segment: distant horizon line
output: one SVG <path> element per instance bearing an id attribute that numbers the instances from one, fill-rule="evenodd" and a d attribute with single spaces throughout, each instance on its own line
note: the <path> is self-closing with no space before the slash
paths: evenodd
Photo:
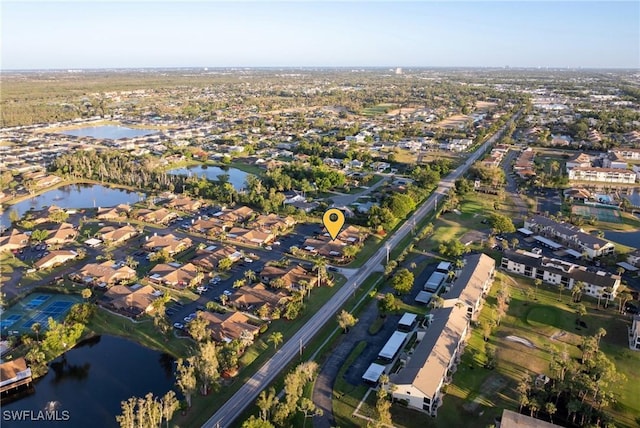
<path id="1" fill-rule="evenodd" d="M 70 73 L 74 72 L 117 71 L 156 70 L 195 70 L 202 71 L 225 70 L 351 70 L 355 71 L 362 70 L 431 70 L 435 69 L 462 70 L 543 70 L 566 71 L 593 71 L 604 70 L 627 71 L 640 71 L 640 67 L 614 66 L 601 67 L 591 66 L 479 66 L 403 66 L 399 65 L 389 66 L 360 66 L 356 65 L 346 66 L 304 66 L 299 66 L 143 66 L 137 67 L 133 66 L 113 67 L 76 67 L 54 68 L 0 68 L 0 72 L 65 72 Z"/>

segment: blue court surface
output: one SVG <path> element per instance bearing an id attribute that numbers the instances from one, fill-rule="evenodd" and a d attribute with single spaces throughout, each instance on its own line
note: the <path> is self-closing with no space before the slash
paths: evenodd
<path id="1" fill-rule="evenodd" d="M 50 317 L 59 322 L 63 321 L 70 309 L 73 305 L 82 301 L 81 297 L 77 295 L 49 294 L 44 293 L 30 294 L 9 308 L 0 315 L 0 331 L 2 335 L 32 333 L 31 328 L 34 324 L 39 323 L 43 332 L 47 327 L 47 322 Z"/>

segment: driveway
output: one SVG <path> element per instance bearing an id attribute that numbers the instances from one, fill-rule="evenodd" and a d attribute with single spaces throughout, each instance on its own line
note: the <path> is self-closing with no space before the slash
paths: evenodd
<path id="1" fill-rule="evenodd" d="M 388 181 L 389 177 L 383 177 L 382 179 L 373 185 L 367 188 L 362 192 L 355 194 L 346 194 L 334 192 L 332 196 L 325 199 L 329 199 L 333 202 L 332 207 L 342 207 L 347 206 L 355 202 L 359 198 L 365 196 L 374 191 Z"/>

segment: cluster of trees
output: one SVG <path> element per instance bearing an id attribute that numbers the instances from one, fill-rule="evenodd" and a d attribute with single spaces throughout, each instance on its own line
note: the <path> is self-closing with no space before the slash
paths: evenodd
<path id="1" fill-rule="evenodd" d="M 25 357 L 29 364 L 35 377 L 39 377 L 47 372 L 47 363 L 58 356 L 74 347 L 82 335 L 86 324 L 95 310 L 94 306 L 88 303 L 81 303 L 73 306 L 64 321 L 60 323 L 49 317 L 47 323 L 47 329 L 41 341 L 40 334 L 42 330 L 42 325 L 38 323 L 34 323 L 31 328 L 36 337 L 35 342 L 28 336 L 22 336 L 22 341 L 28 350 Z"/>
<path id="2" fill-rule="evenodd" d="M 606 412 L 606 408 L 615 402 L 616 398 L 613 390 L 627 380 L 623 374 L 617 372 L 615 365 L 599 348 L 601 339 L 606 335 L 606 331 L 602 328 L 593 336 L 584 336 L 581 345 L 582 355 L 580 359 L 572 358 L 566 349 L 560 352 L 552 346 L 550 367 L 552 373 L 550 383 L 536 382 L 536 377 L 526 377 L 519 382 L 518 389 L 520 409 L 528 408 L 532 417 L 536 416 L 539 411 L 544 411 L 553 421 L 553 415 L 557 412 L 566 416 L 566 420 L 583 427 L 592 424 L 596 426 L 610 426 L 612 419 Z"/>
<path id="3" fill-rule="evenodd" d="M 346 182 L 346 177 L 343 173 L 323 164 L 321 158 L 312 157 L 310 160 L 311 166 L 298 162 L 290 163 L 267 172 L 265 182 L 269 188 L 274 188 L 280 191 L 294 189 L 300 189 L 308 191 L 316 189 L 320 191 L 326 191 L 344 186 Z"/>
<path id="4" fill-rule="evenodd" d="M 175 374 L 176 378 L 176 385 L 184 396 L 188 407 L 191 407 L 192 395 L 199 390 L 202 395 L 207 395 L 211 389 L 216 389 L 218 385 L 217 381 L 220 379 L 220 365 L 218 360 L 219 350 L 218 346 L 212 341 L 198 342 L 195 354 L 190 356 L 185 359 L 181 358 L 177 360 L 176 370 Z"/>
<path id="5" fill-rule="evenodd" d="M 163 422 L 167 428 L 169 428 L 169 423 L 175 412 L 179 408 L 180 404 L 173 391 L 169 391 L 162 397 L 155 397 L 152 393 L 148 393 L 144 398 L 133 397 L 121 402 L 122 413 L 116 416 L 116 420 L 121 428 L 162 428 Z"/>
<path id="6" fill-rule="evenodd" d="M 316 407 L 313 401 L 303 396 L 305 390 L 308 384 L 312 383 L 317 375 L 318 367 L 317 363 L 310 361 L 299 365 L 293 370 L 286 375 L 284 382 L 284 396 L 281 401 L 277 396 L 275 389 L 271 388 L 267 391 L 263 390 L 257 399 L 256 404 L 260 411 L 258 418 L 253 415 L 241 425 L 244 428 L 272 428 L 275 426 L 282 427 L 291 425 L 292 419 L 299 411 L 304 417 L 303 427 L 306 425 L 306 419 L 322 415 L 322 410 Z"/>
<path id="7" fill-rule="evenodd" d="M 394 290 L 399 294 L 406 294 L 410 293 L 413 287 L 414 283 L 414 274 L 406 268 L 401 269 L 397 270 L 392 279 L 391 284 Z"/>

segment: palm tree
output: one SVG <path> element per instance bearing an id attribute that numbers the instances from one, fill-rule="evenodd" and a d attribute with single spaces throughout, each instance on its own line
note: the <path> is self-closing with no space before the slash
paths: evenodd
<path id="1" fill-rule="evenodd" d="M 555 414 L 557 410 L 556 405 L 552 402 L 549 402 L 545 403 L 545 412 L 549 415 L 550 419 L 550 422 L 553 423 L 553 414 Z"/>
<path id="2" fill-rule="evenodd" d="M 267 341 L 273 344 L 274 348 L 274 350 L 277 349 L 278 345 L 282 343 L 283 341 L 283 336 L 281 332 L 273 332 L 269 337 Z"/>
<path id="3" fill-rule="evenodd" d="M 228 296 L 224 293 L 219 296 L 220 301 L 223 306 L 226 306 L 227 301 L 228 303 L 229 296 Z"/>
<path id="4" fill-rule="evenodd" d="M 317 272 L 317 276 L 318 286 L 322 285 L 322 279 L 326 278 L 327 273 L 326 266 L 326 262 L 324 258 L 319 257 L 314 260 L 314 268 Z"/>
<path id="5" fill-rule="evenodd" d="M 605 308 L 608 308 L 608 305 L 610 301 L 613 296 L 613 292 L 614 292 L 612 287 L 607 287 L 603 289 L 606 300 L 605 298 Z"/>
<path id="6" fill-rule="evenodd" d="M 31 329 L 36 335 L 38 343 L 39 341 L 39 334 L 41 330 L 41 324 L 36 322 L 37 323 L 32 324 Z"/>
<path id="7" fill-rule="evenodd" d="M 573 297 L 573 302 L 579 302 L 581 298 L 582 293 L 584 289 L 585 283 L 582 281 L 576 281 L 578 282 L 574 283 L 571 289 L 572 299 Z"/>
<path id="8" fill-rule="evenodd" d="M 233 284 L 233 288 L 239 288 L 245 285 L 246 281 L 245 279 L 237 279 Z"/>
<path id="9" fill-rule="evenodd" d="M 563 283 L 559 283 L 561 284 L 558 284 L 559 294 L 559 299 L 557 300 L 561 301 L 562 299 L 562 293 L 565 288 L 565 285 Z"/>
<path id="10" fill-rule="evenodd" d="M 248 270 L 244 272 L 244 278 L 246 279 L 251 283 L 256 280 L 257 276 L 254 270 Z"/>
<path id="11" fill-rule="evenodd" d="M 624 308 L 627 302 L 631 300 L 633 298 L 632 294 L 629 291 L 625 290 L 618 294 L 619 304 L 619 312 L 622 313 L 624 312 Z"/>
<path id="12" fill-rule="evenodd" d="M 534 299 L 537 300 L 537 294 L 538 288 L 542 285 L 542 281 L 543 280 L 539 279 L 534 280 L 534 281 L 536 296 Z"/>

